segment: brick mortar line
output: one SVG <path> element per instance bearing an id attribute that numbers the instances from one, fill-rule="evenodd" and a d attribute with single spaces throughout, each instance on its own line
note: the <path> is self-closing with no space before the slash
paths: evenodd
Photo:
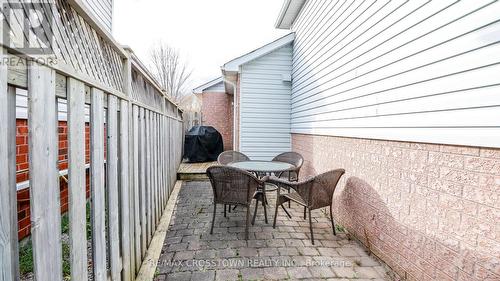
<path id="1" fill-rule="evenodd" d="M 159 224 L 147 251 L 146 256 L 142 263 L 141 267 L 135 281 L 148 281 L 153 280 L 161 253 L 168 229 L 177 200 L 180 189 L 184 181 L 177 180 L 175 184 Z"/>

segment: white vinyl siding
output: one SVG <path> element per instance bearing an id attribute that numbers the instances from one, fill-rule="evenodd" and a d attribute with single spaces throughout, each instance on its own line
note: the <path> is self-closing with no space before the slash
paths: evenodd
<path id="1" fill-rule="evenodd" d="M 107 31 L 111 32 L 112 30 L 113 7 L 113 0 L 84 0 L 85 3 L 94 15 L 99 21 L 106 29 Z"/>
<path id="2" fill-rule="evenodd" d="M 240 150 L 254 160 L 270 160 L 279 153 L 291 150 L 290 120 L 291 116 L 291 83 L 284 80 L 291 75 L 292 55 L 292 46 L 289 44 L 270 53 L 245 64 L 241 66 L 240 97 Z"/>
<path id="3" fill-rule="evenodd" d="M 459 1 L 451 0 L 429 1 L 422 0 L 410 1 L 399 0 L 341 1 L 308 0 L 292 28 L 296 33 L 293 53 L 292 122 L 291 133 L 298 133 L 466 145 L 500 147 L 500 27 L 500 3 L 492 0 Z"/>
<path id="4" fill-rule="evenodd" d="M 204 92 L 225 92 L 225 89 L 224 84 L 222 81 L 218 83 L 207 88 L 202 91 Z"/>
<path id="5" fill-rule="evenodd" d="M 16 88 L 16 119 L 28 119 L 28 91 L 20 88 Z M 57 104 L 58 113 L 58 121 L 67 121 L 67 99 L 57 98 L 58 106 Z M 90 106 L 87 104 L 85 104 L 85 118 L 86 122 L 90 122 Z"/>

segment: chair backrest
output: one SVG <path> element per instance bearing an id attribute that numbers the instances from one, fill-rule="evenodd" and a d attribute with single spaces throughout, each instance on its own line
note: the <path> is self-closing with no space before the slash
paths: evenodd
<path id="1" fill-rule="evenodd" d="M 260 180 L 250 173 L 237 168 L 226 166 L 212 166 L 207 169 L 207 174 L 210 180 L 213 190 L 215 203 L 232 204 L 239 204 L 249 206 L 258 187 L 263 184 Z"/>
<path id="2" fill-rule="evenodd" d="M 301 166 L 303 165 L 304 159 L 301 154 L 300 154 L 296 152 L 286 152 L 278 155 L 273 158 L 272 161 L 278 161 L 288 163 L 294 165 L 297 169 L 296 171 L 300 170 Z"/>
<path id="3" fill-rule="evenodd" d="M 219 155 L 217 160 L 220 165 L 226 165 L 232 162 L 245 161 L 251 160 L 250 159 L 250 158 L 244 154 L 240 152 L 236 151 L 225 151 Z"/>
<path id="4" fill-rule="evenodd" d="M 339 181 L 345 172 L 345 169 L 336 169 L 318 175 L 300 184 L 297 191 L 305 201 L 310 209 L 314 210 L 320 208 L 329 206 L 332 204 L 333 196 L 334 192 Z"/>

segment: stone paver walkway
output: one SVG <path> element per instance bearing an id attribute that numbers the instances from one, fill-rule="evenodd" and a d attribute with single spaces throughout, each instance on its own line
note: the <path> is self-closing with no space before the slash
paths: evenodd
<path id="1" fill-rule="evenodd" d="M 308 221 L 303 220 L 303 209 L 295 204 L 289 209 L 293 219 L 289 218 L 279 209 L 276 229 L 271 228 L 274 211 L 275 193 L 270 194 L 268 210 L 269 224 L 265 224 L 263 211 L 260 205 L 255 225 L 250 227 L 249 241 L 244 240 L 245 220 L 245 208 L 239 207 L 224 218 L 222 205 L 218 206 L 213 235 L 209 234 L 213 209 L 212 200 L 212 190 L 209 182 L 185 182 L 181 189 L 163 247 L 154 280 L 295 280 L 299 279 L 314 280 L 349 280 L 353 279 L 388 280 L 384 268 L 370 256 L 365 251 L 357 242 L 348 240 L 343 232 L 333 236 L 329 219 L 321 209 L 313 211 L 315 246 L 310 243 Z"/>

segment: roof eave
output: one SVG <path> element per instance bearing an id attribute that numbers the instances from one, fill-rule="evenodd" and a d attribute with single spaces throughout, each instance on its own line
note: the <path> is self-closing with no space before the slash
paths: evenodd
<path id="1" fill-rule="evenodd" d="M 210 87 L 219 83 L 223 81 L 222 77 L 217 77 L 219 78 L 216 78 L 193 89 L 192 92 L 195 94 L 199 94 L 203 93 L 204 90 Z"/>
<path id="2" fill-rule="evenodd" d="M 279 15 L 275 24 L 276 29 L 290 29 L 301 10 L 307 0 L 285 0 L 281 9 Z M 287 18 L 286 22 L 284 19 Z"/>
<path id="3" fill-rule="evenodd" d="M 247 63 L 263 56 L 275 50 L 293 42 L 295 38 L 295 33 L 289 33 L 289 34 L 259 48 L 244 55 L 234 59 L 228 62 L 222 66 L 223 75 L 227 73 L 238 73 L 241 65 Z"/>

